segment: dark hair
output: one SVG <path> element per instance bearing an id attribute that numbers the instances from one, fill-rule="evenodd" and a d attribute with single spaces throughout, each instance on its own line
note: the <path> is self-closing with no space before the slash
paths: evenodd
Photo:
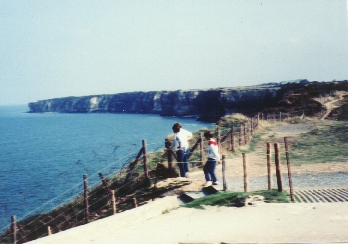
<path id="1" fill-rule="evenodd" d="M 175 133 L 179 132 L 181 127 L 182 127 L 180 123 L 175 123 L 172 128 Z"/>
<path id="2" fill-rule="evenodd" d="M 207 131 L 204 133 L 204 137 L 208 138 L 210 138 L 208 139 L 213 138 L 214 135 L 213 134 L 211 131 Z"/>

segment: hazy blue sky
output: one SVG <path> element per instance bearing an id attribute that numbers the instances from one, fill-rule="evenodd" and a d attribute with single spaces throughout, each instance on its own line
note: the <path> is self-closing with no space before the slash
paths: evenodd
<path id="1" fill-rule="evenodd" d="M 289 80 L 300 79 L 327 81 L 348 79 L 348 24 L 346 0 L 279 0 L 257 1 L 249 0 L 223 1 L 217 0 L 203 1 L 186 0 L 178 1 L 152 0 L 132 1 L 100 0 L 0 0 L 0 104 L 23 104 L 49 98 L 141 91 L 150 91 L 231 87 Z"/>

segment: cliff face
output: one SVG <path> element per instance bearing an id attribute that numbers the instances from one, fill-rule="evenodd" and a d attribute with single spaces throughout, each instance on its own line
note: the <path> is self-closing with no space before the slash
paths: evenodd
<path id="1" fill-rule="evenodd" d="M 141 92 L 123 93 L 111 95 L 101 95 L 77 97 L 69 97 L 44 100 L 33 102 L 28 104 L 31 113 L 53 112 L 70 113 L 88 113 L 99 112 L 122 113 L 152 113 L 159 114 L 163 116 L 177 116 L 198 115 L 201 120 L 214 121 L 228 112 L 258 112 L 273 101 L 276 96 L 278 88 L 248 87 L 243 88 L 228 88 L 204 90 L 191 90 L 185 91 L 181 90 L 175 91 L 147 92 Z"/>

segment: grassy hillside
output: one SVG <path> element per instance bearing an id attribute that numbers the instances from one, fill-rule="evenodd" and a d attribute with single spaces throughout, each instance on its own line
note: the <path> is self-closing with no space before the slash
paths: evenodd
<path id="1" fill-rule="evenodd" d="M 290 156 L 293 162 L 294 162 L 298 165 L 305 164 L 339 162 L 343 162 L 348 160 L 348 129 L 347 122 L 337 121 L 310 120 L 306 123 L 312 125 L 312 130 L 306 133 L 303 133 L 291 141 L 292 150 L 290 152 Z"/>

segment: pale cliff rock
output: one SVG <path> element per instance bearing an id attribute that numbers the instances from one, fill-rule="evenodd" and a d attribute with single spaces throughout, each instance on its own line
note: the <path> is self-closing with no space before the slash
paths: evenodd
<path id="1" fill-rule="evenodd" d="M 97 112 L 108 113 L 146 113 L 159 114 L 163 116 L 181 116 L 198 115 L 202 120 L 213 121 L 231 111 L 238 112 L 258 112 L 270 103 L 273 103 L 277 94 L 278 88 L 272 87 L 268 87 L 252 86 L 254 87 L 226 88 L 203 90 L 154 91 L 150 92 L 136 92 L 102 95 L 75 97 L 56 98 L 34 102 L 28 104 L 31 113 L 57 112 L 64 113 L 93 113 Z"/>

